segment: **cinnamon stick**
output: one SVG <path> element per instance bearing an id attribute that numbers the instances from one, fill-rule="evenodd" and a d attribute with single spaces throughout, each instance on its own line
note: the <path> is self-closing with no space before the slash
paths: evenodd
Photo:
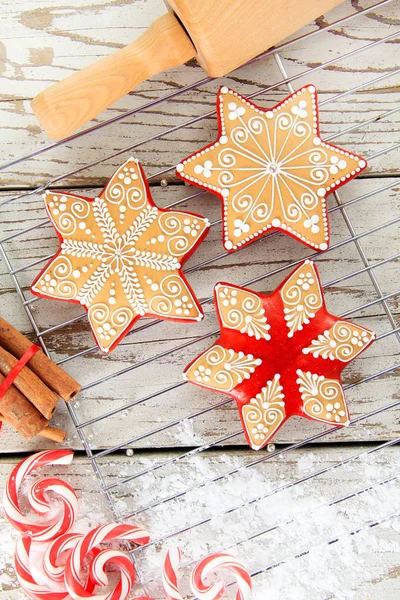
<path id="1" fill-rule="evenodd" d="M 45 429 L 41 431 L 39 435 L 42 437 L 55 442 L 60 443 L 65 440 L 67 433 L 67 432 L 61 429 L 53 427 L 49 425 L 45 428 Z"/>
<path id="2" fill-rule="evenodd" d="M 44 430 L 48 426 L 48 421 L 12 384 L 5 393 L 0 401 L 1 417 L 6 422 L 13 426 L 25 439 L 30 439 Z M 5 380 L 4 376 L 0 374 L 0 384 Z"/>
<path id="3" fill-rule="evenodd" d="M 16 388 L 39 410 L 45 418 L 49 420 L 52 416 L 55 410 L 56 405 L 58 401 L 58 396 L 47 387 L 36 374 L 31 371 L 26 365 L 15 379 L 13 383 Z M 10 371 L 19 362 L 15 357 L 0 346 L 0 372 L 6 377 Z"/>
<path id="4" fill-rule="evenodd" d="M 81 388 L 80 384 L 76 381 L 61 368 L 53 362 L 40 350 L 32 357 L 28 363 L 29 368 L 52 390 L 56 393 L 63 399 L 68 402 L 77 395 Z M 0 345 L 18 359 L 28 350 L 32 343 L 31 341 L 6 321 L 0 317 Z"/>
<path id="5" fill-rule="evenodd" d="M 41 437 L 60 443 L 65 439 L 66 435 L 66 431 L 47 425 L 44 429 L 36 434 Z M 14 426 L 12 419 L 6 417 L 2 414 L 0 414 L 0 420 L 9 425 Z"/>

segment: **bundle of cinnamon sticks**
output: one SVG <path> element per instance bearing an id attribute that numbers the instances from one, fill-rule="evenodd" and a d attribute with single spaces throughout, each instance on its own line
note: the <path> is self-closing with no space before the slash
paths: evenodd
<path id="1" fill-rule="evenodd" d="M 16 377 L 0 399 L 0 420 L 14 427 L 24 438 L 29 439 L 37 435 L 60 443 L 65 438 L 66 432 L 50 426 L 49 422 L 55 410 L 59 397 L 68 402 L 80 391 L 81 387 L 76 381 L 51 360 L 39 349 L 29 360 Z M 32 342 L 6 321 L 0 317 L 0 386 L 19 361 L 32 346 Z"/>

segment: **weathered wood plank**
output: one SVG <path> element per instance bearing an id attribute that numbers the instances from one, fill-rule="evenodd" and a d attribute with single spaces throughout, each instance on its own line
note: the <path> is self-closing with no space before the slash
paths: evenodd
<path id="1" fill-rule="evenodd" d="M 233 471 L 267 455 L 236 449 L 183 458 L 113 489 L 112 494 L 119 517 L 192 487 L 194 491 L 153 510 L 143 510 L 135 520 L 147 526 L 155 538 L 215 515 L 214 521 L 169 540 L 182 546 L 187 560 L 195 560 L 211 551 L 225 549 L 249 535 L 269 528 L 273 531 L 232 549 L 253 569 L 285 561 L 255 580 L 255 600 L 284 600 L 334 599 L 340 591 L 343 597 L 394 600 L 398 595 L 399 562 L 398 517 L 370 529 L 364 525 L 399 513 L 398 479 L 379 486 L 379 482 L 397 476 L 398 449 L 390 448 L 360 459 L 220 518 L 218 513 L 366 451 L 357 442 L 393 439 L 399 435 L 398 412 L 391 409 L 321 441 L 353 441 L 349 448 L 335 445 L 298 450 L 269 459 L 200 489 L 202 481 Z M 44 146 L 48 141 L 31 112 L 29 101 L 42 88 L 136 38 L 165 9 L 162 0 L 70 0 L 67 4 L 46 0 L 4 0 L 0 18 L 0 145 L 2 162 Z M 213 109 L 216 90 L 223 81 L 247 95 L 282 79 L 272 56 L 144 112 L 127 118 L 101 132 L 97 132 L 0 173 L 0 188 L 11 188 L 0 199 L 14 195 L 16 188 L 30 188 L 155 135 Z M 85 383 L 167 351 L 166 356 L 86 392 L 78 401 L 75 412 L 82 421 L 179 382 L 183 366 L 210 342 L 197 342 L 197 337 L 217 327 L 212 303 L 208 303 L 204 322 L 184 330 L 168 322 L 134 333 L 108 358 L 95 352 L 66 363 L 66 368 Z M 379 116 L 397 106 L 399 75 L 392 75 L 378 84 L 321 107 L 321 130 L 327 137 L 360 122 L 360 128 L 332 140 L 367 156 L 397 144 L 399 112 L 380 120 Z M 84 429 L 94 450 L 109 447 L 219 403 L 224 397 L 188 385 L 149 400 L 121 415 Z M 292 76 L 395 32 L 398 25 L 398 0 L 334 30 L 300 42 L 282 52 L 284 66 Z M 241 283 L 309 255 L 309 251 L 282 235 L 275 235 L 240 252 L 209 263 L 188 276 L 200 299 L 206 299 L 219 279 Z M 320 91 L 322 101 L 398 68 L 398 46 L 394 40 L 293 82 L 295 86 L 312 81 Z M 240 430 L 236 408 L 232 404 L 183 422 L 165 434 L 145 438 L 133 445 L 142 447 L 202 445 Z M 144 144 L 134 152 L 151 175 L 174 164 L 216 135 L 215 117 Z M 353 182 L 340 193 L 344 202 L 391 182 L 393 188 L 347 208 L 358 235 L 398 217 L 398 184 L 396 179 L 379 178 Z M 152 78 L 99 117 L 98 123 L 200 80 L 204 73 L 192 63 Z M 88 460 L 80 457 L 69 470 L 57 473 L 75 485 L 80 497 L 80 522 L 85 529 L 112 518 Z M 398 378 L 392 373 L 348 390 L 347 399 L 353 418 L 398 399 Z M 106 484 L 121 483 L 121 479 L 179 457 L 179 453 L 153 452 L 139 451 L 131 459 L 117 454 L 98 460 Z M 378 297 L 367 272 L 328 286 L 327 299 L 331 312 L 344 313 Z M 393 335 L 379 341 L 345 371 L 345 382 L 352 383 L 398 363 L 398 343 Z M 15 269 L 53 252 L 58 247 L 53 230 L 47 225 L 5 245 Z M 34 196 L 0 210 L 0 238 L 40 222 L 44 215 L 40 198 Z M 62 360 L 93 344 L 85 318 L 45 337 L 53 356 Z M 318 257 L 323 283 L 332 282 L 364 267 L 354 242 Z M 0 599 L 24 599 L 12 566 L 12 530 L 1 517 Z M 399 253 L 398 227 L 392 225 L 359 241 L 372 265 Z M 12 286 L 4 264 L 0 263 L 0 313 L 29 335 L 32 329 Z M 128 153 L 60 181 L 59 187 L 100 186 Z M 79 315 L 78 307 L 44 300 L 32 306 L 41 330 Z M 158 578 L 167 543 L 163 542 L 137 554 L 146 579 Z M 317 424 L 294 419 L 277 435 L 277 443 L 303 440 L 321 430 Z M 350 315 L 381 334 L 392 328 L 380 303 Z M 50 446 L 38 438 L 26 443 L 5 426 L 0 437 L 1 452 L 36 450 Z M 222 253 L 220 228 L 217 224 L 187 266 L 195 266 Z M 399 281 L 399 260 L 373 269 L 384 294 L 394 293 Z M 398 150 L 372 160 L 367 175 L 398 175 Z M 217 221 L 220 215 L 218 199 L 205 195 L 181 205 Z M 197 191 L 171 184 L 167 189 L 153 188 L 156 201 L 163 206 Z M 69 429 L 66 446 L 81 449 L 81 443 L 64 406 L 60 404 L 53 424 Z M 331 215 L 333 244 L 350 236 L 339 210 Z M 347 2 L 302 31 L 310 31 L 355 10 Z M 253 286 L 267 293 L 288 273 L 286 269 Z M 28 287 L 40 265 L 17 275 L 28 299 Z M 285 88 L 258 97 L 264 106 L 278 101 L 287 93 Z M 17 459 L 0 459 L 0 488 Z M 369 486 L 373 488 L 331 508 L 325 505 Z M 398 323 L 399 300 L 396 296 L 387 302 Z M 159 581 L 149 587 L 156 600 L 161 600 Z M 184 340 L 194 343 L 185 350 L 172 350 Z M 372 4 L 372 0 L 353 3 L 356 10 Z M 292 556 L 310 548 L 311 552 L 297 559 Z M 374 116 L 377 120 L 368 126 L 361 123 Z M 232 439 L 234 443 L 244 443 L 242 435 Z M 347 535 L 361 526 L 360 534 Z M 336 544 L 326 542 L 340 536 Z"/>
<path id="2" fill-rule="evenodd" d="M 109 3 L 102 0 L 85 0 L 77 5 L 75 1 L 67 6 L 44 1 L 39 8 L 34 2 L 24 3 L 2 14 L 0 38 L 4 40 L 0 57 L 2 76 L 2 99 L 0 103 L 1 155 L 4 161 L 39 148 L 48 141 L 35 120 L 29 105 L 29 99 L 47 85 L 137 37 L 152 19 L 164 10 L 160 0 L 153 0 L 149 9 L 143 1 L 133 3 L 119 0 Z M 9 187 L 32 187 L 43 183 L 52 177 L 67 173 L 122 149 L 134 145 L 213 109 L 215 104 L 215 93 L 222 81 L 247 95 L 282 79 L 275 61 L 271 56 L 236 71 L 229 77 L 208 84 L 109 127 L 105 136 L 101 131 L 76 140 L 62 147 L 2 172 L 1 185 Z M 390 147 L 397 139 L 399 112 L 381 120 L 380 115 L 395 107 L 399 80 L 398 74 L 333 103 L 324 104 L 321 111 L 321 128 L 324 135 L 334 134 L 358 123 L 360 128 L 339 138 L 338 142 L 366 156 Z M 396 31 L 398 4 L 398 0 L 367 15 L 362 16 L 334 30 L 297 43 L 282 52 L 283 62 L 290 76 L 299 74 L 337 56 L 350 52 Z M 294 86 L 312 81 L 320 91 L 322 102 L 336 94 L 376 78 L 397 68 L 399 61 L 398 44 L 393 40 L 299 79 Z M 134 152 L 151 174 L 172 166 L 188 154 L 215 137 L 216 123 L 214 117 L 142 145 Z M 119 115 L 201 79 L 204 74 L 198 66 L 190 64 L 154 77 L 100 116 L 99 121 Z M 104 172 L 117 166 L 121 158 L 113 158 L 97 166 L 65 179 L 63 185 L 95 185 L 104 180 Z M 391 174 L 396 172 L 399 154 L 395 151 L 370 163 L 369 174 Z M 326 20 L 332 21 L 354 11 L 349 2 L 345 3 L 317 22 L 321 26 Z M 286 92 L 284 88 L 258 97 L 261 104 L 269 105 L 282 99 Z M 369 126 L 360 123 L 374 116 L 379 120 Z M 315 29 L 315 24 L 304 28 L 303 33 Z M 360 7 L 372 4 L 363 1 Z"/>
<path id="3" fill-rule="evenodd" d="M 80 423 L 180 383 L 183 367 L 214 340 L 215 336 L 202 341 L 196 338 L 217 329 L 214 307 L 210 301 L 203 306 L 207 317 L 202 322 L 188 326 L 164 322 L 140 331 L 140 324 L 109 357 L 96 351 L 64 363 L 66 368 L 84 384 L 160 355 L 158 359 L 84 392 L 75 407 Z M 253 286 L 258 291 L 270 292 L 287 274 L 289 262 L 310 256 L 310 251 L 284 235 L 278 234 L 263 239 L 239 252 L 209 263 L 189 274 L 188 278 L 199 298 L 204 301 L 211 296 L 214 284 L 222 279 L 241 284 L 265 273 L 281 270 Z M 224 400 L 224 396 L 187 385 L 146 401 L 121 414 L 84 429 L 94 447 L 108 447 L 142 436 L 162 426 L 201 410 L 205 411 Z M 337 315 L 354 309 L 351 318 L 373 329 L 380 335 L 392 329 L 380 302 L 359 312 L 357 308 L 376 299 L 377 294 L 367 272 L 337 281 L 364 268 L 355 244 L 351 242 L 319 256 L 317 260 L 323 283 L 335 282 L 326 289 L 328 308 Z M 341 193 L 342 201 L 348 202 L 360 195 L 369 194 L 383 186 L 392 184 L 392 188 L 348 206 L 347 211 L 358 235 L 386 223 L 399 216 L 398 181 L 384 178 L 351 182 Z M 187 423 L 186 428 L 179 424 L 166 433 L 144 438 L 133 445 L 141 447 L 192 445 L 208 443 L 240 430 L 238 414 L 233 402 L 215 411 L 206 412 Z M 354 418 L 395 401 L 398 393 L 398 372 L 393 372 L 362 385 L 351 388 L 347 393 L 351 413 Z M 398 342 L 394 334 L 379 341 L 344 371 L 344 384 L 354 383 L 398 364 Z M 4 244 L 13 267 L 17 268 L 53 253 L 59 245 L 51 227 L 47 225 Z M 65 359 L 94 345 L 86 319 L 84 315 L 80 320 L 45 336 L 45 340 L 56 359 Z M 327 441 L 390 439 L 398 435 L 397 410 L 390 410 L 379 414 L 364 423 L 323 439 Z M 360 243 L 371 265 L 400 254 L 398 224 L 361 238 Z M 45 215 L 41 198 L 33 197 L 14 205 L 12 213 L 5 206 L 0 217 L 7 235 L 39 222 Z M 39 299 L 34 305 L 36 319 L 41 331 L 83 314 L 79 306 Z M 25 332 L 30 332 L 29 324 L 3 267 L 2 311 L 4 316 Z M 277 434 L 276 441 L 284 443 L 306 439 L 325 426 L 294 418 Z M 216 225 L 188 264 L 189 269 L 222 254 L 220 225 Z M 393 260 L 373 270 L 384 294 L 391 294 L 399 287 L 399 260 Z M 220 202 L 206 193 L 179 206 L 203 214 L 213 222 L 220 217 Z M 188 187 L 171 185 L 166 188 L 152 187 L 156 203 L 165 206 L 192 193 Z M 332 244 L 340 243 L 351 236 L 338 209 L 331 214 Z M 9 451 L 23 447 L 35 448 L 38 440 L 22 445 L 13 435 L 0 436 L 0 447 Z M 28 299 L 32 297 L 27 289 L 41 266 L 35 266 L 17 275 Z M 79 449 L 81 443 L 70 425 L 68 442 Z M 389 305 L 396 320 L 399 313 L 398 297 L 390 300 Z M 55 421 L 62 425 L 69 423 L 61 406 Z M 232 442 L 241 444 L 245 441 L 242 435 L 233 438 Z M 95 195 L 96 189 L 76 191 Z M 186 348 L 179 348 L 185 342 L 191 344 Z M 334 199 L 330 197 L 330 206 L 334 206 Z"/>
<path id="4" fill-rule="evenodd" d="M 355 445 L 350 447 L 320 448 L 313 450 L 300 450 L 268 459 L 254 467 L 250 467 L 254 454 L 248 451 L 237 452 L 235 456 L 219 453 L 206 453 L 201 457 L 188 458 L 119 487 L 112 492 L 118 516 L 158 502 L 191 486 L 193 491 L 138 515 L 131 520 L 146 527 L 155 541 L 178 530 L 214 516 L 213 520 L 184 533 L 170 537 L 136 553 L 138 564 L 147 581 L 155 579 L 147 589 L 156 599 L 161 600 L 160 577 L 162 562 L 168 548 L 178 544 L 182 547 L 186 564 L 197 560 L 209 552 L 227 550 L 243 558 L 251 572 L 278 563 L 264 575 L 254 578 L 254 600 L 265 600 L 265 593 L 274 600 L 289 600 L 296 589 L 296 598 L 336 598 L 337 589 L 345 597 L 393 600 L 397 598 L 400 552 L 398 537 L 399 518 L 394 518 L 369 529 L 368 524 L 382 521 L 399 512 L 398 478 L 399 448 L 388 448 L 351 460 L 371 447 Z M 83 531 L 112 518 L 87 458 L 75 458 L 73 465 L 67 468 L 47 468 L 46 473 L 65 478 L 78 491 L 80 511 L 77 524 Z M 130 458 L 116 455 L 103 460 L 100 466 L 106 484 L 178 456 L 170 453 L 139 453 Z M 0 520 L 1 539 L 0 598 L 18 600 L 23 597 L 12 566 L 12 543 L 16 535 L 3 516 Z M 0 463 L 0 484 L 1 488 L 16 459 L 2 459 Z M 291 484 L 321 470 L 326 472 L 303 483 Z M 248 536 L 267 529 L 271 530 L 246 543 L 241 542 Z M 200 488 L 196 487 L 202 482 L 218 477 L 219 481 Z M 182 585 L 186 589 L 189 570 L 183 569 Z M 222 517 L 222 512 L 240 506 L 244 506 Z M 308 550 L 308 554 L 296 559 L 296 554 Z M 349 461 L 346 465 L 333 468 L 340 461 Z M 228 478 L 222 476 L 229 471 L 237 471 Z M 326 543 L 338 537 L 338 542 L 330 545 Z M 361 529 L 354 537 L 348 533 Z M 248 505 L 255 496 L 259 501 Z M 332 505 L 348 495 L 347 500 Z"/>

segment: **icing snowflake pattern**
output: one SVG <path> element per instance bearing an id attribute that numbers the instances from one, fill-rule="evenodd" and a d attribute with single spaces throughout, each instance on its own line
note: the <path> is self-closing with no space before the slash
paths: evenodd
<path id="1" fill-rule="evenodd" d="M 131 327 L 136 319 L 147 314 L 163 318 L 189 320 L 201 320 L 202 312 L 180 270 L 182 263 L 201 241 L 209 226 L 208 221 L 196 215 L 181 212 L 160 210 L 153 204 L 139 164 L 132 158 L 116 172 L 100 195 L 94 199 L 87 199 L 64 193 L 49 192 L 44 196 L 46 208 L 61 241 L 60 251 L 35 281 L 31 289 L 36 295 L 81 303 L 86 308 L 95 339 L 102 351 L 108 352 Z"/>
<path id="2" fill-rule="evenodd" d="M 262 337 L 267 340 L 271 339 L 269 332 L 270 328 L 259 296 L 241 288 L 228 285 L 217 285 L 216 290 L 216 294 L 219 314 L 223 324 L 226 328 L 236 329 L 242 333 L 246 333 L 250 337 L 254 337 L 258 340 Z"/>
<path id="3" fill-rule="evenodd" d="M 283 287 L 281 293 L 282 300 L 284 304 L 284 311 L 287 327 L 289 328 L 288 337 L 293 337 L 295 332 L 303 329 L 304 325 L 308 325 L 310 321 L 315 315 L 322 305 L 322 291 L 315 270 L 314 264 L 310 261 L 305 261 L 302 267 L 297 270 L 294 275 L 290 277 Z"/>
<path id="4" fill-rule="evenodd" d="M 370 344 L 373 339 L 375 339 L 375 334 L 359 326 L 343 321 L 338 321 L 332 328 L 319 335 L 317 339 L 312 341 L 310 346 L 303 349 L 303 354 L 307 354 L 311 353 L 315 358 L 320 357 L 324 359 L 337 360 L 344 362 L 348 362 L 352 360 L 363 351 L 366 346 Z"/>
<path id="5" fill-rule="evenodd" d="M 257 450 L 263 446 L 266 440 L 272 436 L 284 420 L 286 415 L 283 388 L 279 383 L 280 375 L 276 374 L 272 380 L 268 381 L 266 386 L 262 388 L 261 392 L 251 399 L 249 404 L 245 405 L 242 410 L 242 416 L 252 448 Z"/>
<path id="6" fill-rule="evenodd" d="M 326 309 L 316 266 L 312 261 L 307 260 L 296 268 L 276 290 L 268 296 L 227 283 L 217 283 L 214 292 L 216 309 L 221 327 L 220 338 L 185 368 L 184 378 L 191 383 L 216 391 L 227 393 L 236 401 L 247 441 L 254 450 L 262 449 L 288 418 L 296 415 L 342 427 L 348 424 L 349 418 L 340 377 L 342 369 L 376 339 L 373 332 L 330 314 Z"/>
<path id="7" fill-rule="evenodd" d="M 216 345 L 211 348 L 205 353 L 191 366 L 190 370 L 186 375 L 186 379 L 194 378 L 197 382 L 222 391 L 230 391 L 245 379 L 249 379 L 257 367 L 262 363 L 261 359 L 255 357 L 251 354 L 246 355 L 242 352 L 237 353 L 230 349 L 226 349 L 221 346 Z"/>
<path id="8" fill-rule="evenodd" d="M 297 372 L 298 377 L 297 381 L 303 402 L 303 408 L 305 413 L 313 419 L 335 424 L 348 425 L 349 421 L 348 413 L 341 384 L 337 380 L 327 379 L 323 376 L 303 371 L 299 369 Z"/>
<path id="9" fill-rule="evenodd" d="M 229 251 L 233 251 L 250 242 L 273 228 L 282 230 L 312 248 L 322 251 L 328 249 L 329 233 L 325 196 L 359 174 L 366 166 L 366 161 L 352 153 L 324 142 L 319 135 L 317 100 L 315 86 L 305 86 L 294 93 L 278 105 L 268 110 L 262 109 L 227 87 L 221 87 L 218 96 L 219 137 L 214 143 L 182 161 L 177 167 L 177 174 L 186 181 L 215 193 L 221 197 L 224 207 L 224 246 Z"/>

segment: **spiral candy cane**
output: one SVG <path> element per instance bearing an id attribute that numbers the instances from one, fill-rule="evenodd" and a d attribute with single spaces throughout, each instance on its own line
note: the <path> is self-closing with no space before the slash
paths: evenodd
<path id="1" fill-rule="evenodd" d="M 96 547 L 103 542 L 115 539 L 128 540 L 140 545 L 148 543 L 150 539 L 148 533 L 139 527 L 125 524 L 119 524 L 115 523 L 94 528 L 81 538 L 73 549 L 65 567 L 65 585 L 70 595 L 76 600 L 90 597 L 80 579 L 81 570 L 85 557 Z M 134 571 L 133 564 L 127 556 L 117 550 L 106 549 L 98 553 L 91 563 L 89 569 L 89 577 L 100 585 L 106 585 L 108 580 L 104 570 L 106 562 L 112 562 L 118 566 L 121 572 L 121 577 L 115 588 L 107 594 L 92 597 L 104 600 L 123 600 L 127 595 L 134 582 Z"/>
<path id="2" fill-rule="evenodd" d="M 57 478 L 43 478 L 33 484 L 28 493 L 28 501 L 32 509 L 39 515 L 48 515 L 46 521 L 41 523 L 33 522 L 23 515 L 20 509 L 18 498 L 18 493 L 25 477 L 38 468 L 47 465 L 64 465 L 72 463 L 73 452 L 66 450 L 52 450 L 37 453 L 23 460 L 14 468 L 7 481 L 3 497 L 3 506 L 5 515 L 16 530 L 25 533 L 29 533 L 34 541 L 49 541 L 67 532 L 75 521 L 77 510 L 77 500 L 76 493 L 70 485 L 61 479 Z M 47 491 L 54 491 L 61 499 L 62 507 L 61 514 L 51 517 L 52 507 L 44 496 Z"/>
<path id="3" fill-rule="evenodd" d="M 223 582 L 218 582 L 209 586 L 203 582 L 209 573 L 221 568 L 231 571 L 236 577 L 238 586 L 238 590 L 236 596 L 236 600 L 251 600 L 252 594 L 252 584 L 250 576 L 247 570 L 241 561 L 228 554 L 220 553 L 215 553 L 200 561 L 194 569 L 191 576 L 191 585 L 192 591 L 199 600 L 219 600 L 223 595 L 226 589 Z"/>
<path id="4" fill-rule="evenodd" d="M 69 552 L 68 557 L 72 550 L 83 536 L 83 534 L 77 533 L 67 533 L 57 537 L 47 548 L 43 560 L 43 569 L 46 575 L 54 582 L 63 583 L 64 581 L 65 566 L 66 560 L 63 561 L 64 565 L 59 564 L 61 556 L 65 553 Z"/>
<path id="5" fill-rule="evenodd" d="M 17 542 L 14 558 L 14 563 L 16 572 L 20 585 L 29 597 L 35 600 L 62 600 L 67 597 L 68 593 L 66 590 L 60 592 L 52 590 L 46 586 L 38 584 L 31 573 L 30 564 L 30 555 L 32 540 L 31 536 L 21 536 Z"/>
<path id="6" fill-rule="evenodd" d="M 166 600 L 184 600 L 178 589 L 178 577 L 177 575 L 181 559 L 181 552 L 180 548 L 175 548 L 168 551 L 164 561 L 163 576 L 163 588 Z"/>

